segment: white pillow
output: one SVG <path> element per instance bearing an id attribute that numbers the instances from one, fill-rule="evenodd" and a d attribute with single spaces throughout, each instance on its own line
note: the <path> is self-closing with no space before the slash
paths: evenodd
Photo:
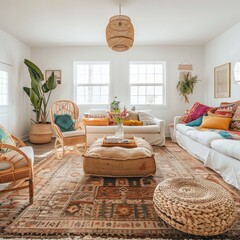
<path id="1" fill-rule="evenodd" d="M 105 109 L 90 109 L 88 115 L 89 113 L 88 117 L 96 118 L 100 118 L 107 117 L 107 110 Z"/>
<path id="2" fill-rule="evenodd" d="M 151 113 L 150 114 L 151 110 L 146 110 L 148 111 L 143 110 L 145 111 L 138 111 L 139 119 L 139 121 L 143 122 L 143 125 L 154 125 L 156 124 L 154 120 L 154 117 Z"/>

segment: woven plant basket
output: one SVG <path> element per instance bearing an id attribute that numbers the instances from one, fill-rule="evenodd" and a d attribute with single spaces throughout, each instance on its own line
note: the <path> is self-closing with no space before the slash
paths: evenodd
<path id="1" fill-rule="evenodd" d="M 235 203 L 230 193 L 225 190 L 224 188 L 217 184 L 207 180 L 191 178 L 171 178 L 162 182 L 156 187 L 153 199 L 155 209 L 157 213 L 162 219 L 173 227 L 184 232 L 195 235 L 208 236 L 220 234 L 230 229 L 234 223 L 236 216 L 236 208 Z"/>

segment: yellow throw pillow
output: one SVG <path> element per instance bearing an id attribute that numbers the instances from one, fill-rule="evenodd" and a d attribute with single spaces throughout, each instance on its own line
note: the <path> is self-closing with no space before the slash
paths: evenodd
<path id="1" fill-rule="evenodd" d="M 231 118 L 219 117 L 208 116 L 204 116 L 202 121 L 202 125 L 201 123 L 200 128 L 204 128 L 215 129 L 227 130 L 229 129 L 229 125 L 231 121 Z"/>
<path id="2" fill-rule="evenodd" d="M 143 124 L 143 122 L 136 120 L 124 120 L 123 123 L 123 125 L 128 126 L 142 126 Z"/>
<path id="3" fill-rule="evenodd" d="M 82 120 L 86 126 L 108 126 L 109 124 L 109 120 L 106 116 L 106 118 L 83 118 Z"/>

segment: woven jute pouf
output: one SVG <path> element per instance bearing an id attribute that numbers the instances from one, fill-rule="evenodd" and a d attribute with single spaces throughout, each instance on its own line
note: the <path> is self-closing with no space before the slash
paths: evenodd
<path id="1" fill-rule="evenodd" d="M 224 188 L 217 184 L 207 180 L 191 178 L 171 178 L 162 182 L 156 187 L 153 198 L 155 210 L 159 216 L 162 219 L 173 227 L 184 232 L 195 235 L 208 236 L 220 234 L 230 229 L 234 223 L 236 216 L 236 208 L 234 200 L 230 193 L 225 190 Z"/>

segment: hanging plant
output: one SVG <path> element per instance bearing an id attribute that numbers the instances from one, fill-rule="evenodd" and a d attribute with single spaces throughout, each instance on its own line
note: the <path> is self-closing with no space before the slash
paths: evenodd
<path id="1" fill-rule="evenodd" d="M 180 96 L 182 96 L 184 99 L 185 103 L 189 103 L 188 96 L 188 95 L 193 93 L 194 88 L 197 82 L 201 80 L 198 80 L 198 76 L 196 75 L 193 77 L 191 77 L 189 72 L 186 74 L 184 74 L 184 78 L 183 80 L 179 80 L 177 86 L 176 85 L 177 91 L 178 91 Z"/>

